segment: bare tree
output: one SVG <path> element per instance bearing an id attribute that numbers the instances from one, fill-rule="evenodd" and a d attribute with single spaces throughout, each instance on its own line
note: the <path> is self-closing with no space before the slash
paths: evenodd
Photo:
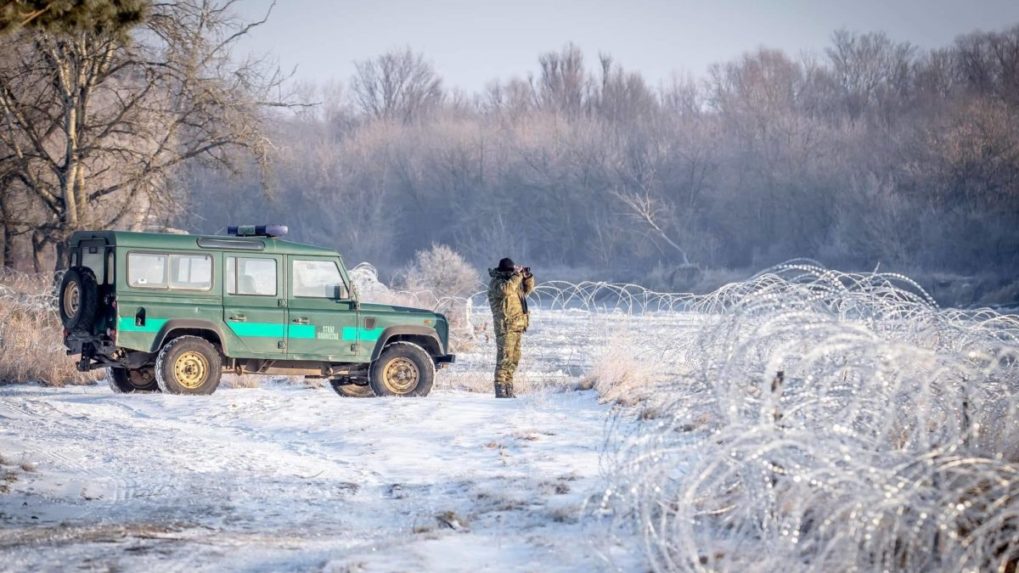
<path id="1" fill-rule="evenodd" d="M 956 66 L 963 79 L 978 93 L 991 94 L 1013 105 L 1019 105 L 1019 25 L 1016 25 L 1001 33 L 987 32 L 979 32 L 960 37 L 956 43 Z"/>
<path id="2" fill-rule="evenodd" d="M 586 102 L 588 83 L 584 65 L 583 52 L 571 42 L 559 52 L 549 52 L 539 56 L 540 72 L 535 89 L 536 97 L 540 107 L 544 109 L 558 112 L 574 118 L 581 113 Z"/>
<path id="3" fill-rule="evenodd" d="M 377 57 L 355 63 L 356 72 L 351 83 L 355 104 L 366 116 L 378 119 L 412 122 L 422 118 L 442 104 L 444 97 L 441 81 L 433 67 L 422 55 L 406 49 L 390 52 Z"/>
<path id="4" fill-rule="evenodd" d="M 868 109 L 879 105 L 891 95 L 897 94 L 901 95 L 909 88 L 912 61 L 916 50 L 910 43 L 895 43 L 882 33 L 855 34 L 844 30 L 833 33 L 831 47 L 826 50 L 850 120 L 856 120 Z"/>

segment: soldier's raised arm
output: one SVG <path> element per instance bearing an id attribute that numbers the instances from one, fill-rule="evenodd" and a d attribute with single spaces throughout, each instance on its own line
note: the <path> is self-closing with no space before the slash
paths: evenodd
<path id="1" fill-rule="evenodd" d="M 522 287 L 525 295 L 527 295 L 534 291 L 535 287 L 535 278 L 533 274 L 528 271 L 523 276 Z"/>
<path id="2" fill-rule="evenodd" d="M 516 272 L 507 278 L 503 286 L 503 292 L 506 297 L 516 294 L 518 289 L 523 288 L 523 283 L 524 279 L 522 273 Z"/>

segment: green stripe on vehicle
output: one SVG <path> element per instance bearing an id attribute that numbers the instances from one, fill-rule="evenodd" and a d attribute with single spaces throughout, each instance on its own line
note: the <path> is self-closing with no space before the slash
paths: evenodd
<path id="1" fill-rule="evenodd" d="M 130 332 L 145 333 L 154 333 L 159 332 L 169 319 L 162 318 L 147 318 L 142 325 L 137 325 L 135 317 L 125 316 L 119 318 L 117 328 L 118 332 L 126 333 Z"/>
<path id="2" fill-rule="evenodd" d="M 312 325 L 250 322 L 226 322 L 235 335 L 245 338 L 283 338 L 285 333 L 288 339 L 316 339 L 316 326 Z M 123 332 L 152 333 L 159 332 L 169 320 L 164 318 L 147 318 L 144 325 L 136 325 L 133 317 L 120 317 L 118 324 L 118 331 Z M 355 326 L 342 327 L 341 339 L 345 341 L 359 341 L 372 342 L 377 341 L 383 332 L 383 328 L 368 329 Z"/>
<path id="3" fill-rule="evenodd" d="M 288 338 L 293 339 L 314 339 L 316 336 L 315 329 L 315 325 L 302 325 L 292 324 L 288 326 Z"/>
<path id="4" fill-rule="evenodd" d="M 284 324 L 280 323 L 228 322 L 230 328 L 238 337 L 259 337 L 280 338 L 284 338 Z"/>

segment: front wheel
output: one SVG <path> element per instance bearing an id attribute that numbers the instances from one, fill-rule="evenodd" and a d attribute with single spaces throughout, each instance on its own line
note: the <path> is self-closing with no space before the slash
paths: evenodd
<path id="1" fill-rule="evenodd" d="M 129 369 L 118 367 L 108 367 L 107 380 L 112 391 L 116 393 L 143 393 L 160 392 L 156 379 L 154 368 L 150 366 L 139 369 Z"/>
<path id="2" fill-rule="evenodd" d="M 212 394 L 218 386 L 221 376 L 222 359 L 218 349 L 205 339 L 195 336 L 182 336 L 174 339 L 164 346 L 158 355 L 155 370 L 158 386 L 164 393 L 202 395 Z"/>
<path id="3" fill-rule="evenodd" d="M 420 346 L 407 342 L 396 342 L 386 347 L 371 367 L 369 381 L 372 389 L 377 396 L 422 397 L 429 393 L 434 382 L 435 368 L 431 356 Z"/>

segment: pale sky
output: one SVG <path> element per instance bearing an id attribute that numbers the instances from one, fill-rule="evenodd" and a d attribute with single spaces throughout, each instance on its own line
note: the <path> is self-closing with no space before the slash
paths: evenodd
<path id="1" fill-rule="evenodd" d="M 859 32 L 882 31 L 894 39 L 927 48 L 947 45 L 957 36 L 977 29 L 997 31 L 1019 23 L 1019 0 L 712 0 L 360 0 L 278 0 L 268 22 L 244 41 L 239 50 L 274 54 L 285 71 L 296 67 L 295 79 L 323 83 L 332 80 L 346 81 L 352 75 L 353 63 L 405 45 L 424 53 L 443 77 L 445 85 L 475 93 L 491 80 L 525 76 L 537 69 L 537 56 L 572 41 L 584 51 L 591 68 L 600 52 L 608 53 L 628 70 L 641 71 L 653 86 L 675 74 L 701 77 L 710 64 L 730 59 L 761 46 L 779 48 L 794 56 L 804 53 L 822 55 L 832 32 L 840 27 Z M 260 18 L 271 0 L 241 0 L 237 6 L 243 18 Z"/>

